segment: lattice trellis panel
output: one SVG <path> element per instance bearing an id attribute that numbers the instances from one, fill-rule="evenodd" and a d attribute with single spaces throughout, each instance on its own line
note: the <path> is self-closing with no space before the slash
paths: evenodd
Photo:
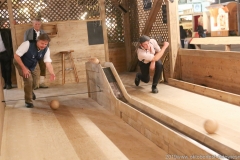
<path id="1" fill-rule="evenodd" d="M 124 36 L 123 19 L 123 13 L 110 1 L 112 0 L 107 0 L 105 1 L 106 23 L 107 27 L 108 41 L 110 43 L 123 43 L 124 41 Z M 118 1 L 118 3 L 121 3 L 121 1 Z"/>
<path id="2" fill-rule="evenodd" d="M 138 42 L 140 34 L 139 36 L 139 23 L 142 21 L 139 21 L 138 12 L 138 7 L 135 6 L 139 6 L 137 4 L 137 0 L 129 0 L 128 3 L 129 9 L 128 7 L 129 13 L 130 29 L 131 37 L 131 41 L 134 42 Z"/>
<path id="3" fill-rule="evenodd" d="M 98 18 L 100 17 L 99 6 L 98 0 L 40 0 L 13 0 L 13 12 L 14 18 L 17 24 L 30 23 L 35 17 L 40 16 L 43 22 L 62 21 L 72 20 L 91 19 Z M 113 43 L 124 42 L 124 35 L 122 13 L 118 8 L 111 3 L 111 0 L 105 0 L 106 7 L 105 5 L 106 11 L 106 19 L 107 31 L 109 40 L 109 43 Z"/>
<path id="4" fill-rule="evenodd" d="M 32 19 L 37 16 L 41 16 L 43 21 L 46 22 L 58 21 L 75 20 L 84 19 L 82 18 L 89 19 L 99 17 L 100 13 L 99 12 L 98 0 L 13 0 L 12 5 L 14 18 L 17 24 L 30 23 Z M 113 43 L 124 42 L 123 16 L 123 13 L 117 7 L 112 4 L 111 0 L 105 0 L 106 7 L 106 21 L 108 37 L 109 43 Z M 146 21 L 150 11 L 143 11 L 143 5 L 142 0 L 129 0 L 129 8 L 128 10 L 130 14 L 131 34 L 132 42 L 138 41 L 139 36 L 144 27 Z M 167 25 L 162 23 L 162 19 L 161 10 L 160 10 L 156 20 L 151 31 L 150 36 L 158 40 L 160 39 L 156 37 L 162 36 L 163 40 L 167 40 Z M 5 3 L 2 3 L 0 8 L 1 10 L 1 18 L 0 27 L 3 28 L 4 27 L 9 28 L 9 15 L 7 9 L 7 4 L 5 0 Z M 118 3 L 121 3 L 121 0 L 118 0 Z"/>
<path id="5" fill-rule="evenodd" d="M 144 11 L 143 6 L 143 0 L 135 0 L 135 2 L 132 1 L 134 0 L 130 0 L 129 3 L 130 14 L 131 30 L 131 34 L 132 42 L 137 42 L 140 35 L 145 26 L 145 24 L 148 18 L 150 11 L 151 10 Z M 167 24 L 164 24 L 162 20 L 162 9 L 160 9 L 157 15 L 157 17 L 155 23 L 154 23 L 149 36 L 156 39 L 158 42 L 163 41 L 168 41 L 168 31 Z M 165 4 L 164 0 L 163 1 L 162 5 L 164 5 Z M 133 7 L 136 6 L 138 7 Z"/>
<path id="6" fill-rule="evenodd" d="M 156 39 L 158 42 L 163 41 L 168 41 L 168 28 L 167 24 L 163 23 L 162 11 L 161 7 L 159 12 L 158 12 L 156 20 L 154 24 L 153 25 L 152 29 L 150 33 L 150 36 Z M 163 5 L 165 5 L 165 1 L 163 0 L 162 6 Z"/>
<path id="7" fill-rule="evenodd" d="M 99 8 L 98 4 L 98 0 L 13 0 L 13 6 L 12 4 L 14 19 L 15 19 L 17 24 L 29 23 L 34 18 L 38 16 L 41 17 L 42 21 L 45 22 L 59 21 L 76 20 L 96 18 L 100 16 Z"/>
<path id="8" fill-rule="evenodd" d="M 0 2 L 0 28 L 10 28 L 9 15 L 8 11 L 7 0 L 3 0 L 1 1 Z"/>

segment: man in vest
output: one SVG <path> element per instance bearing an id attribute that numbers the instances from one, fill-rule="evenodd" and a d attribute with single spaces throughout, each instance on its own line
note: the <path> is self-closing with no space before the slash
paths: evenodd
<path id="1" fill-rule="evenodd" d="M 37 40 L 38 36 L 45 33 L 45 31 L 41 29 L 41 20 L 40 18 L 36 18 L 32 20 L 33 27 L 25 31 L 24 36 L 24 41 L 33 40 Z M 39 86 L 38 86 L 37 82 L 35 87 L 34 85 L 34 89 L 38 89 L 38 87 L 41 88 L 48 88 L 48 87 L 45 83 L 46 70 L 46 66 L 42 59 L 41 58 L 38 62 L 40 70 L 40 77 Z"/>
<path id="2" fill-rule="evenodd" d="M 25 104 L 27 108 L 32 108 L 34 107 L 32 99 L 33 100 L 37 99 L 33 91 L 33 87 L 35 86 L 37 75 L 36 66 L 39 60 L 42 59 L 46 65 L 46 67 L 48 70 L 50 74 L 50 81 L 55 80 L 55 76 L 52 64 L 51 63 L 52 61 L 50 57 L 50 51 L 48 47 L 50 40 L 49 36 L 47 34 L 43 34 L 38 37 L 37 41 L 26 41 L 21 44 L 14 55 L 14 64 L 16 67 L 19 73 L 19 75 L 23 77 L 24 85 L 25 100 Z"/>

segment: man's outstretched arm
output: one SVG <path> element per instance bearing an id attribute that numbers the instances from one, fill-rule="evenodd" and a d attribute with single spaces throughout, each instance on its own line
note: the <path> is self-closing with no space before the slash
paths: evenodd
<path id="1" fill-rule="evenodd" d="M 55 76 L 52 64 L 50 63 L 52 62 L 45 62 L 47 68 L 50 74 L 50 78 L 51 82 L 53 80 L 55 80 Z"/>

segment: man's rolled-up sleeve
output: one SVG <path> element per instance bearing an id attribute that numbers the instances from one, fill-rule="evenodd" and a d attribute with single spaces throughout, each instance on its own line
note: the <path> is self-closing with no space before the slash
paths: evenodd
<path id="1" fill-rule="evenodd" d="M 20 57 L 22 57 L 28 50 L 30 45 L 29 41 L 26 41 L 24 42 L 20 45 L 16 51 L 16 54 Z"/>

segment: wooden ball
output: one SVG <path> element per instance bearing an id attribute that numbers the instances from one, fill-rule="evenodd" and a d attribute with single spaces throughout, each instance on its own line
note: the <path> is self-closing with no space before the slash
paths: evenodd
<path id="1" fill-rule="evenodd" d="M 93 57 L 89 59 L 89 62 L 97 64 L 101 63 L 100 62 L 96 57 Z"/>
<path id="2" fill-rule="evenodd" d="M 59 101 L 55 100 L 52 100 L 50 103 L 50 108 L 55 110 L 59 108 Z"/>
<path id="3" fill-rule="evenodd" d="M 215 133 L 218 128 L 218 124 L 216 120 L 208 119 L 204 122 L 204 127 L 205 131 L 209 133 L 210 134 L 211 134 Z"/>

